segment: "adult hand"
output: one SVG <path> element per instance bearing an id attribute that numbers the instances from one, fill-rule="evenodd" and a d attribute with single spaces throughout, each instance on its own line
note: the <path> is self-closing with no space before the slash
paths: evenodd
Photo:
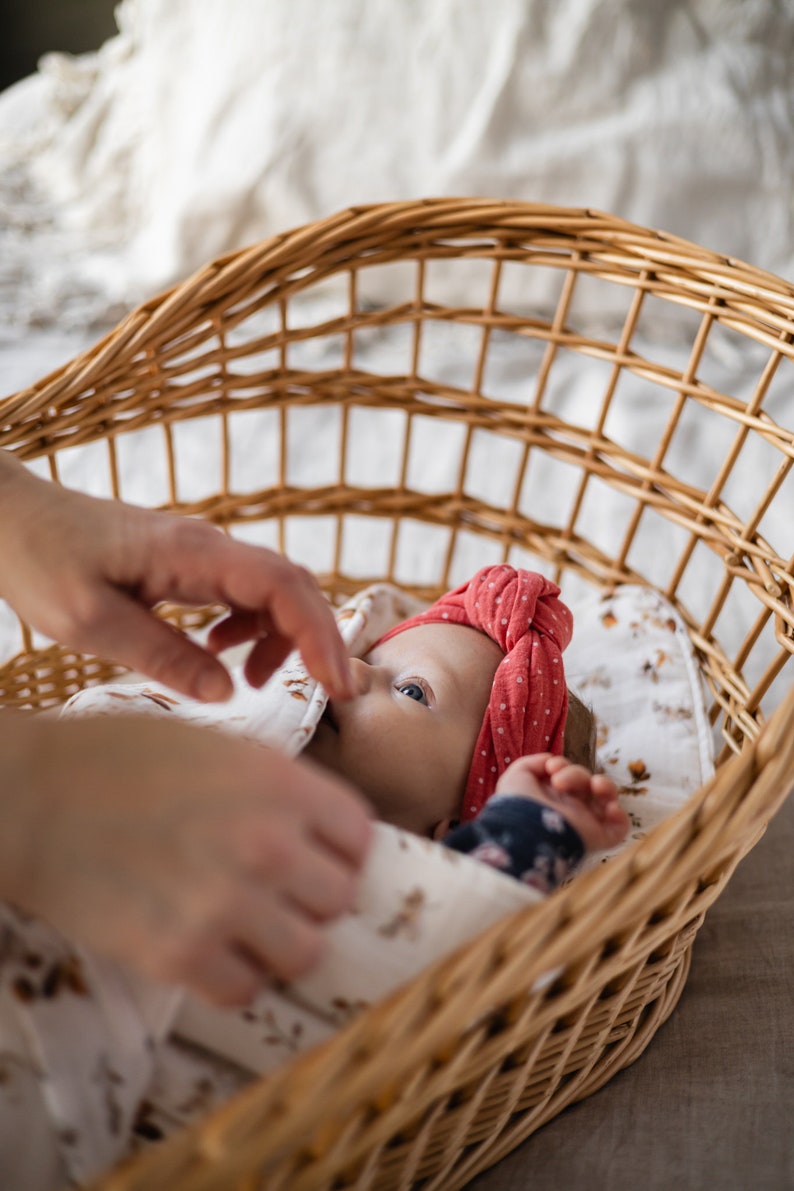
<path id="1" fill-rule="evenodd" d="M 0 451 L 0 594 L 34 629 L 75 649 L 106 656 L 190 696 L 207 701 L 226 699 L 232 692 L 231 678 L 214 652 L 249 639 L 254 642 L 244 669 L 251 685 L 259 686 L 296 646 L 310 672 L 335 698 L 353 694 L 347 656 L 330 607 L 310 574 L 272 551 L 231 540 L 208 523 L 91 497 L 37 478 L 6 452 Z M 230 609 L 230 616 L 211 630 L 207 650 L 152 614 L 153 607 L 164 599 L 198 606 L 220 601 Z"/>
<path id="2" fill-rule="evenodd" d="M 131 716 L 87 717 L 62 720 L 5 712 L 0 720 L 0 896 L 47 920 L 74 939 L 129 964 L 155 979 L 183 984 L 218 1004 L 248 1003 L 270 973 L 289 980 L 307 971 L 321 956 L 324 940 L 321 924 L 351 908 L 369 837 L 369 819 L 363 801 L 336 777 L 240 738 L 177 721 Z"/>

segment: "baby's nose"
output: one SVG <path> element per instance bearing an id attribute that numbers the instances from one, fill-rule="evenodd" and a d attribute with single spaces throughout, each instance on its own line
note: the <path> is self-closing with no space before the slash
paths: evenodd
<path id="1" fill-rule="evenodd" d="M 353 684 L 356 696 L 367 694 L 371 688 L 373 677 L 373 667 L 368 663 L 362 659 L 354 657 L 350 659 L 351 672 L 353 677 Z"/>

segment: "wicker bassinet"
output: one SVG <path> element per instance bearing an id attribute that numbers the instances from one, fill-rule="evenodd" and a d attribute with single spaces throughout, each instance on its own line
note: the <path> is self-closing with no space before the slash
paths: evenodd
<path id="1" fill-rule="evenodd" d="M 447 587 L 463 543 L 479 542 L 489 561 L 533 558 L 564 587 L 582 580 L 606 589 L 628 582 L 650 583 L 675 602 L 691 632 L 712 701 L 712 718 L 722 742 L 717 774 L 681 811 L 610 863 L 495 927 L 361 1016 L 331 1041 L 264 1078 L 195 1128 L 152 1148 L 98 1184 L 114 1191 L 355 1188 L 460 1188 L 566 1106 L 596 1090 L 643 1051 L 682 993 L 696 931 L 739 860 L 757 840 L 794 781 L 794 692 L 789 691 L 794 634 L 790 469 L 794 460 L 794 289 L 778 279 L 680 240 L 589 211 L 484 200 L 436 200 L 357 208 L 216 260 L 180 286 L 138 308 L 96 346 L 36 385 L 0 403 L 0 445 L 27 461 L 45 457 L 56 480 L 72 447 L 94 443 L 116 496 L 125 497 L 118 458 L 127 437 L 160 426 L 168 507 L 209 518 L 234 533 L 269 524 L 282 548 L 303 518 L 321 519 L 331 562 L 319 580 L 334 599 L 384 577 L 431 597 Z M 114 666 L 57 648 L 38 648 L 23 626 L 24 648 L 0 670 L 0 698 L 6 706 L 42 708 L 60 701 L 83 684 L 112 677 Z M 235 422 L 254 409 L 271 411 L 275 477 L 239 491 L 234 481 Z M 180 491 L 180 423 L 201 418 L 218 441 L 219 479 L 212 495 L 187 500 Z M 445 491 L 425 491 L 411 458 L 414 424 L 424 418 L 457 433 L 456 479 Z M 333 476 L 296 484 L 291 462 L 306 410 L 321 405 L 334 420 Z M 465 330 L 476 344 L 467 385 L 422 374 L 422 340 L 441 324 Z M 760 356 L 756 387 L 741 398 L 709 381 L 709 349 L 719 337 Z M 488 355 L 508 338 L 536 352 L 522 404 L 489 391 Z M 590 393 L 587 418 L 568 418 L 553 379 L 562 361 L 601 362 L 603 384 Z M 655 426 L 653 448 L 645 453 L 609 434 L 625 374 L 645 383 L 634 423 Z M 380 423 L 399 456 L 394 475 L 363 483 L 356 473 L 357 434 Z M 679 435 L 726 446 L 702 490 L 675 469 Z M 386 327 L 403 327 L 403 359 L 386 373 L 357 367 L 358 343 Z M 528 508 L 523 482 L 544 463 L 568 469 L 570 498 Z M 687 336 L 685 368 L 671 367 L 662 333 L 652 351 L 638 328 L 663 327 L 670 312 Z M 515 455 L 504 498 L 490 498 L 477 473 L 508 442 Z M 419 526 L 431 526 L 435 545 L 423 550 L 420 582 L 401 572 L 401 542 Z M 624 313 L 612 334 L 579 317 L 577 301 L 588 289 Z M 334 367 L 294 363 L 300 345 L 335 337 L 341 348 Z M 606 525 L 587 516 L 592 499 L 605 490 L 619 496 L 625 515 Z M 337 311 L 307 326 L 305 295 L 323 291 Z M 718 630 L 730 613 L 744 626 L 740 639 L 725 647 Z M 368 301 L 369 279 L 385 279 L 389 300 Z M 444 299 L 464 278 L 471 302 Z M 785 528 L 788 541 L 766 541 L 769 525 Z M 345 559 L 383 557 L 352 573 Z M 188 627 L 201 617 L 171 612 Z"/>

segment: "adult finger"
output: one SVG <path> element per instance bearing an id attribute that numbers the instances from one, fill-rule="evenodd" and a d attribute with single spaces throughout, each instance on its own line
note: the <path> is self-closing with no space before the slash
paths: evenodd
<path id="1" fill-rule="evenodd" d="M 346 646 L 341 637 L 332 609 L 307 572 L 290 574 L 290 584 L 275 592 L 269 608 L 276 630 L 298 648 L 309 672 L 322 683 L 333 697 L 350 698 L 356 693 Z"/>
<path id="2" fill-rule="evenodd" d="M 308 671 L 336 697 L 348 697 L 354 693 L 346 647 L 341 638 L 332 609 L 310 573 L 267 550 L 225 540 L 216 549 L 223 557 L 219 597 L 236 611 L 266 612 L 272 624 L 271 637 L 282 639 L 300 652 Z M 262 669 L 257 663 L 253 672 L 261 676 Z M 267 657 L 267 649 L 260 649 L 259 654 Z"/>
<path id="3" fill-rule="evenodd" d="M 303 803 L 301 807 L 307 831 L 313 839 L 351 864 L 356 872 L 361 869 L 369 847 L 372 833 L 371 809 L 362 796 L 307 759 L 291 761 L 291 774 Z"/>
<path id="4" fill-rule="evenodd" d="M 275 627 L 270 616 L 265 613 L 235 612 L 213 625 L 207 639 L 207 649 L 216 654 L 251 641 L 252 645 L 244 664 L 244 676 L 249 685 L 256 688 L 261 687 L 295 647 L 294 643 L 279 632 Z"/>
<path id="5" fill-rule="evenodd" d="M 213 624 L 207 637 L 207 647 L 214 653 L 219 653 L 249 641 L 254 641 L 264 634 L 272 630 L 272 622 L 266 613 L 232 611 L 221 620 Z"/>
<path id="6" fill-rule="evenodd" d="M 277 895 L 314 921 L 326 921 L 350 910 L 353 906 L 358 885 L 358 872 L 338 848 L 332 850 L 319 838 L 304 833 L 299 829 L 288 832 L 261 829 L 258 833 L 250 831 L 246 849 L 246 867 L 248 879 L 265 889 L 273 889 Z M 349 847 L 350 833 L 345 836 Z"/>
<path id="7" fill-rule="evenodd" d="M 327 941 L 322 929 L 294 907 L 278 899 L 263 899 L 252 895 L 249 909 L 239 914 L 234 940 L 236 953 L 249 956 L 252 963 L 284 980 L 294 980 L 306 974 L 317 965 L 326 949 Z"/>
<path id="8" fill-rule="evenodd" d="M 79 648 L 85 648 L 139 671 L 183 694 L 205 701 L 223 701 L 231 695 L 233 687 L 229 675 L 220 661 L 173 626 L 159 619 L 131 597 L 109 585 L 96 600 L 90 623 L 90 637 L 78 628 L 71 636 L 70 643 Z"/>
<path id="9" fill-rule="evenodd" d="M 253 687 L 260 687 L 284 661 L 293 648 L 293 643 L 275 629 L 268 613 L 233 612 L 227 618 L 213 626 L 207 638 L 207 647 L 215 654 L 249 641 L 254 642 L 245 660 L 244 673 L 247 682 Z"/>
<path id="10" fill-rule="evenodd" d="M 269 614 L 275 632 L 299 649 L 310 672 L 336 697 L 348 697 L 354 693 L 347 654 L 329 604 L 309 572 L 270 550 L 230 539 L 206 522 L 125 507 L 127 548 L 118 548 L 113 565 L 106 569 L 107 578 L 118 587 L 135 590 L 141 602 L 149 606 L 166 599 L 198 605 L 220 600 L 235 611 Z"/>
<path id="11" fill-rule="evenodd" d="M 227 943 L 194 958 L 178 970 L 155 974 L 170 981 L 182 984 L 208 1001 L 216 1005 L 231 1007 L 248 1005 L 268 982 L 269 973 L 247 948 L 233 943 Z"/>
<path id="12" fill-rule="evenodd" d="M 249 745 L 235 767 L 235 780 L 244 787 L 255 792 L 255 803 L 249 805 L 250 814 L 244 820 L 244 831 L 234 833 L 235 866 L 260 881 L 263 875 L 271 886 L 282 890 L 298 855 L 305 847 L 338 863 L 355 878 L 363 866 L 372 836 L 372 811 L 365 798 L 355 788 L 308 759 L 288 757 L 279 750 Z"/>
<path id="13" fill-rule="evenodd" d="M 244 664 L 244 675 L 249 685 L 256 688 L 261 687 L 270 676 L 284 661 L 291 651 L 292 647 L 291 642 L 279 634 L 272 634 L 255 642 Z"/>

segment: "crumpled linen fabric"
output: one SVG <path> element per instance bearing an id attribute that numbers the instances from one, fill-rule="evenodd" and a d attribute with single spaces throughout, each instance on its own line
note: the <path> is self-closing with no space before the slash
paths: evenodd
<path id="1" fill-rule="evenodd" d="M 229 0 L 126 0 L 118 7 L 119 34 L 94 55 L 47 57 L 38 73 L 0 98 L 0 195 L 8 212 L 0 261 L 11 286 L 3 305 L 9 319 L 67 318 L 70 301 L 80 315 L 96 316 L 157 291 L 224 252 L 352 205 L 434 195 L 488 195 L 602 209 L 677 234 L 782 275 L 794 275 L 794 213 L 789 190 L 794 164 L 794 26 L 787 5 L 771 0 L 642 4 L 619 0 L 502 0 L 465 4 L 450 0 L 338 0 L 330 6 L 311 0 Z M 471 305 L 470 275 L 433 264 L 435 282 Z M 363 297 L 389 301 L 389 271 L 362 271 Z M 599 293 L 593 313 L 610 316 Z M 34 221 L 35 243 L 24 232 Z"/>
<path id="2" fill-rule="evenodd" d="M 493 793 L 499 777 L 512 762 L 523 756 L 543 752 L 562 753 L 568 698 L 562 655 L 573 635 L 573 616 L 560 597 L 560 587 L 539 573 L 502 564 L 481 568 L 471 579 L 441 597 L 428 608 L 384 634 L 383 642 L 410 628 L 428 624 L 452 624 L 469 627 L 490 637 L 506 655 L 496 670 L 481 728 L 476 742 L 460 810 L 462 823 L 477 816 Z"/>

